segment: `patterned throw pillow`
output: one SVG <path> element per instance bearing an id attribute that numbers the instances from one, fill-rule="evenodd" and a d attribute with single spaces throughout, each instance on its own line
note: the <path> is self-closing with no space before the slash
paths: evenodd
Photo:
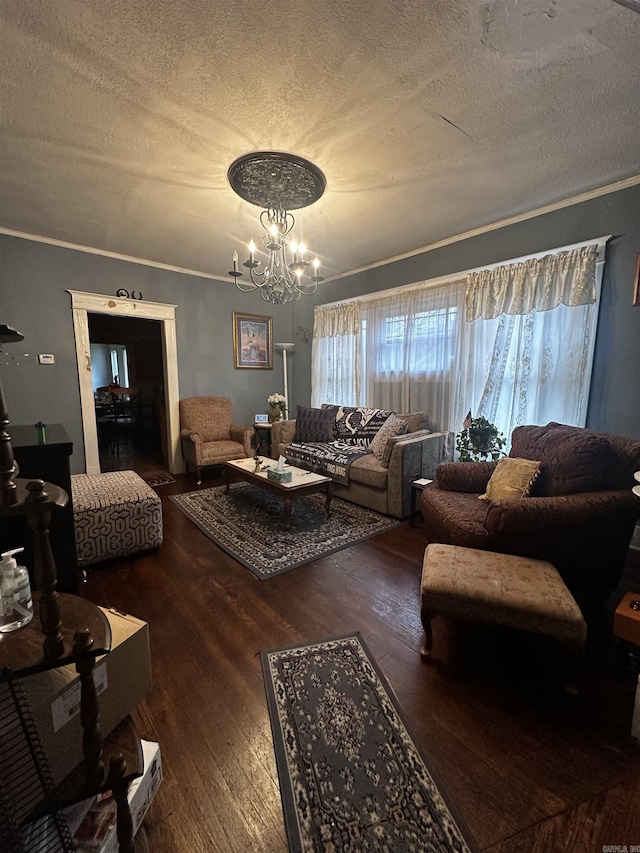
<path id="1" fill-rule="evenodd" d="M 315 443 L 328 442 L 333 440 L 334 413 L 329 409 L 321 409 L 301 406 L 297 405 L 296 428 L 294 442 L 311 442 Z"/>
<path id="2" fill-rule="evenodd" d="M 359 446 L 368 447 L 373 439 L 392 412 L 366 407 L 349 407 L 341 406 L 334 409 L 335 415 L 334 438 L 350 444 L 354 444 Z"/>
<path id="3" fill-rule="evenodd" d="M 508 457 L 499 460 L 487 485 L 486 493 L 478 497 L 489 502 L 502 499 L 517 499 L 529 496 L 532 488 L 540 472 L 540 462 L 521 458 L 514 458 Z"/>
<path id="4" fill-rule="evenodd" d="M 369 445 L 369 449 L 381 463 L 384 467 L 388 467 L 392 446 L 387 447 L 390 438 L 403 434 L 407 431 L 407 419 L 391 413 L 377 433 Z"/>

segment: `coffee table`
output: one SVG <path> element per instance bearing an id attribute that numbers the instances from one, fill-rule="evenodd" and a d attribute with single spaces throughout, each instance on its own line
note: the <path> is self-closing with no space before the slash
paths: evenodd
<path id="1" fill-rule="evenodd" d="M 291 520 L 291 503 L 292 499 L 320 492 L 325 492 L 326 498 L 325 506 L 327 517 L 330 513 L 330 506 L 333 495 L 331 486 L 332 482 L 331 478 L 286 464 L 284 469 L 292 472 L 292 480 L 287 483 L 279 483 L 268 479 L 266 469 L 255 473 L 255 459 L 247 458 L 225 462 L 225 472 L 226 492 L 228 493 L 232 477 L 250 483 L 279 495 L 284 499 L 285 522 L 289 525 Z M 277 460 L 263 458 L 263 470 L 265 466 L 276 468 Z"/>

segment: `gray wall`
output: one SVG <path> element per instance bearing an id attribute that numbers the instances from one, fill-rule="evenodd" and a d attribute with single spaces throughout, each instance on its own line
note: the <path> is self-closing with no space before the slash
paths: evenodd
<path id="1" fill-rule="evenodd" d="M 232 284 L 162 270 L 0 234 L 0 320 L 24 333 L 24 342 L 3 345 L 0 368 L 11 424 L 29 424 L 38 421 L 63 423 L 73 442 L 72 471 L 84 472 L 84 460 L 78 377 L 70 296 L 66 289 L 115 295 L 120 287 L 141 292 L 144 300 L 175 304 L 180 396 L 217 395 L 232 397 L 236 423 L 252 423 L 255 412 L 267 412 L 266 396 L 283 390 L 282 357 L 274 351 L 274 370 L 233 368 L 232 311 L 272 316 L 274 341 L 291 341 L 291 307 L 268 306 L 257 294 L 241 294 Z M 37 353 L 54 353 L 56 363 L 50 366 L 37 364 Z M 295 384 L 290 370 L 290 385 Z"/>
<path id="2" fill-rule="evenodd" d="M 16 238 L 0 235 L 0 321 L 13 326 L 26 335 L 22 344 L 4 344 L 0 367 L 11 423 L 62 422 L 74 442 L 73 471 L 84 471 L 78 382 L 69 289 L 114 295 L 119 287 L 142 292 L 144 300 L 176 304 L 178 360 L 180 397 L 215 394 L 232 397 L 236 423 L 251 423 L 254 413 L 267 410 L 266 396 L 283 388 L 281 353 L 274 352 L 274 370 L 233 370 L 232 311 L 273 316 L 274 341 L 294 341 L 296 345 L 289 358 L 290 408 L 294 416 L 296 403 L 309 405 L 311 389 L 311 344 L 304 344 L 296 332 L 299 326 L 313 330 L 313 305 L 422 280 L 612 233 L 607 252 L 588 421 L 590 427 L 640 439 L 640 307 L 632 307 L 632 293 L 637 255 L 640 251 L 640 187 L 634 187 L 381 267 L 320 286 L 319 293 L 283 307 L 268 306 L 255 294 L 242 294 L 231 284 L 189 276 Z M 57 362 L 51 367 L 37 364 L 36 353 L 54 353 Z"/>
<path id="3" fill-rule="evenodd" d="M 640 185 L 502 228 L 406 259 L 322 285 L 315 297 L 295 303 L 292 324 L 294 332 L 299 325 L 313 328 L 313 306 L 432 278 L 610 234 L 605 266 L 587 425 L 591 428 L 640 439 L 640 307 L 632 307 L 636 260 L 640 250 Z M 295 375 L 298 401 L 309 405 L 311 391 L 309 347 L 296 346 L 297 356 Z"/>

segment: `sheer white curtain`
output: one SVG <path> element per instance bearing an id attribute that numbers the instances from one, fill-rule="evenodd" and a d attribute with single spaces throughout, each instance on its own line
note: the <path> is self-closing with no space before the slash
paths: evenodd
<path id="1" fill-rule="evenodd" d="M 461 356 L 459 392 L 474 416 L 484 416 L 508 436 L 517 425 L 555 421 L 581 426 L 585 426 L 597 320 L 603 263 L 596 263 L 597 246 L 593 244 L 576 250 L 469 275 L 466 299 L 468 321 Z"/>
<path id="2" fill-rule="evenodd" d="M 347 405 L 364 405 L 400 411 L 425 411 L 432 429 L 460 432 L 466 412 L 489 419 L 509 438 L 514 427 L 526 423 L 543 424 L 552 420 L 581 426 L 585 425 L 603 266 L 598 260 L 598 247 L 605 248 L 603 239 L 571 249 L 560 249 L 544 256 L 514 261 L 434 284 L 427 282 L 339 304 L 317 307 L 315 315 L 312 366 L 312 406 L 326 401 Z"/>
<path id="3" fill-rule="evenodd" d="M 400 412 L 423 411 L 428 417 L 431 430 L 447 429 L 456 418 L 454 382 L 464 324 L 465 283 L 463 279 L 440 286 L 421 286 L 363 302 L 361 306 L 363 337 L 363 366 L 364 399 L 368 405 Z"/>
<path id="4" fill-rule="evenodd" d="M 357 301 L 333 305 L 319 306 L 315 308 L 312 348 L 312 385 L 311 406 L 318 407 L 325 402 L 351 406 L 361 405 L 361 331 L 360 306 Z"/>

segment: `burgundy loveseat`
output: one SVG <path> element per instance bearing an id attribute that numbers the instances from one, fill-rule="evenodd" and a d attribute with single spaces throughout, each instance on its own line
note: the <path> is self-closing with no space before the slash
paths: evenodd
<path id="1" fill-rule="evenodd" d="M 463 462 L 445 463 L 438 466 L 435 482 L 424 489 L 420 503 L 426 536 L 429 541 L 542 559 L 553 563 L 580 603 L 586 606 L 600 604 L 616 588 L 622 572 L 636 521 L 640 516 L 640 502 L 631 490 L 634 484 L 634 472 L 640 470 L 640 441 L 550 422 L 545 426 L 521 426 L 513 430 L 510 456 L 539 461 L 542 469 L 529 497 L 490 502 L 479 500 L 497 463 L 493 462 Z"/>

